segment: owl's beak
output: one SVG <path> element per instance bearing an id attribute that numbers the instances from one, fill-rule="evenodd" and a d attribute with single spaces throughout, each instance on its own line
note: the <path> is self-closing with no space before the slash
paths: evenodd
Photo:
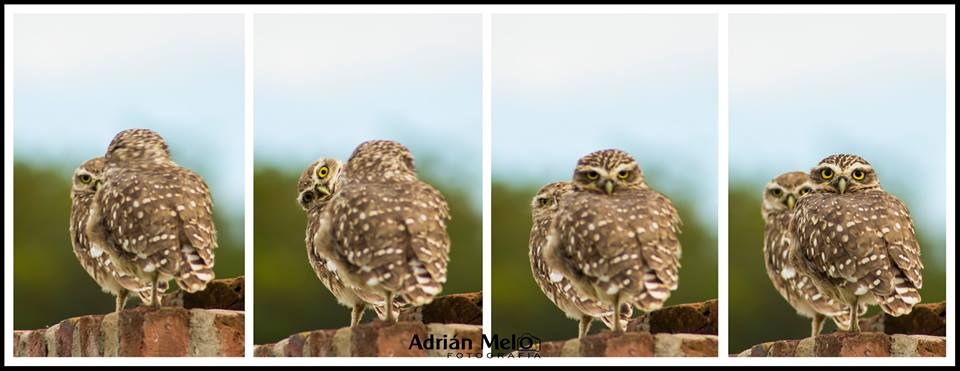
<path id="1" fill-rule="evenodd" d="M 792 210 L 794 208 L 796 201 L 796 200 L 795 196 L 791 195 L 788 195 L 786 201 L 788 208 L 788 210 Z"/>
<path id="2" fill-rule="evenodd" d="M 844 194 L 847 187 L 847 182 L 846 178 L 842 177 L 840 177 L 838 181 L 838 187 L 840 194 Z"/>
<path id="3" fill-rule="evenodd" d="M 325 186 L 317 186 L 316 189 L 321 193 L 326 196 L 330 196 L 331 195 L 331 191 Z"/>
<path id="4" fill-rule="evenodd" d="M 614 189 L 614 181 L 612 180 L 606 180 L 604 183 L 604 189 L 607 194 L 612 194 L 612 193 Z"/>

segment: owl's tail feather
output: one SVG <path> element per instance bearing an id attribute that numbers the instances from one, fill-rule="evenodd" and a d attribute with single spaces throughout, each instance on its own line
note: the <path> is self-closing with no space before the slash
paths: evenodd
<path id="1" fill-rule="evenodd" d="M 642 281 L 642 291 L 636 298 L 635 302 L 638 308 L 647 312 L 661 308 L 670 295 L 670 287 L 662 282 L 662 281 L 652 269 L 646 268 L 643 273 Z"/>
<path id="2" fill-rule="evenodd" d="M 880 306 L 883 311 L 888 314 L 894 316 L 898 316 L 910 313 L 913 307 L 921 301 L 921 297 L 918 290 L 910 280 L 905 279 L 901 272 L 894 279 L 894 289 L 890 296 L 881 297 Z"/>
<path id="3" fill-rule="evenodd" d="M 138 296 L 144 305 L 152 305 L 152 292 L 151 283 L 147 282 L 145 286 L 141 290 L 137 291 Z M 159 281 L 157 287 L 158 285 L 158 294 L 162 294 L 166 292 L 169 287 L 168 282 L 164 281 Z"/>
<path id="4" fill-rule="evenodd" d="M 626 303 L 622 303 L 621 306 L 620 316 L 621 328 L 626 328 L 627 325 L 632 316 L 633 312 L 633 306 Z M 609 328 L 612 329 L 614 328 L 614 312 L 611 307 L 611 311 L 607 314 L 600 317 L 601 321 Z"/>
<path id="5" fill-rule="evenodd" d="M 831 316 L 831 318 L 837 327 L 838 328 L 843 331 L 849 331 L 851 323 L 851 318 L 849 310 L 845 309 L 842 311 L 838 312 Z M 867 312 L 868 308 L 866 305 L 860 305 L 858 311 L 858 315 L 862 316 Z"/>
<path id="6" fill-rule="evenodd" d="M 176 279 L 178 286 L 184 290 L 192 293 L 205 289 L 207 284 L 215 278 L 215 274 L 213 270 L 213 260 L 208 262 L 202 259 L 198 252 L 192 245 L 183 244 L 180 251 L 183 263 L 180 270 L 179 275 Z"/>
<path id="7" fill-rule="evenodd" d="M 410 274 L 405 283 L 405 291 L 397 296 L 404 302 L 416 306 L 421 306 L 432 302 L 433 298 L 441 292 L 445 277 L 435 277 L 423 262 L 418 259 L 411 259 L 408 263 L 410 267 Z M 434 267 L 435 272 L 439 267 Z"/>

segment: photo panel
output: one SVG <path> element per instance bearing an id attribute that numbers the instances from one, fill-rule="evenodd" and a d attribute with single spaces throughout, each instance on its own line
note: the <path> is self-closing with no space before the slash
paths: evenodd
<path id="1" fill-rule="evenodd" d="M 501 337 L 530 337 L 541 343 L 538 349 L 520 349 L 539 356 L 716 356 L 717 342 L 717 72 L 717 16 L 711 15 L 608 14 L 602 15 L 498 15 L 492 17 L 492 134 L 492 237 L 492 331 Z M 663 347 L 670 343 L 697 343 L 690 347 Z M 613 330 L 626 331 L 621 338 L 613 334 Z"/>
<path id="2" fill-rule="evenodd" d="M 15 22 L 15 111 L 13 189 L 13 325 L 17 356 L 244 356 L 244 167 L 243 128 L 244 112 L 243 15 L 82 14 L 16 14 Z M 215 346 L 201 346 L 212 339 L 219 339 Z"/>
<path id="3" fill-rule="evenodd" d="M 945 16 L 932 14 L 866 15 L 755 14 L 729 16 L 730 117 L 729 146 L 729 235 L 730 353 L 778 356 L 918 356 L 943 340 L 920 335 L 945 336 L 946 215 L 945 72 Z M 856 347 L 851 344 L 874 344 L 899 341 L 921 343 L 921 347 Z M 856 324 L 860 331 L 887 333 L 855 336 Z M 908 335 L 894 340 L 875 339 L 895 334 Z M 783 340 L 786 346 L 771 347 L 772 342 Z"/>
<path id="4" fill-rule="evenodd" d="M 474 352 L 479 353 L 482 316 L 481 27 L 480 15 L 451 15 L 302 14 L 255 16 L 255 164 L 254 169 L 255 343 L 257 356 L 445 356 L 449 352 L 420 345 L 429 337 L 454 336 L 471 340 Z"/>

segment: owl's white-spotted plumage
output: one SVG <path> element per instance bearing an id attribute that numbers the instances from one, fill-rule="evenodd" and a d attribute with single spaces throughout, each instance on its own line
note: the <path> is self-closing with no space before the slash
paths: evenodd
<path id="1" fill-rule="evenodd" d="M 103 173 L 106 160 L 102 157 L 96 157 L 81 164 L 74 172 L 72 179 L 70 223 L 69 229 L 74 254 L 84 269 L 105 292 L 116 296 L 115 311 L 119 311 L 124 308 L 128 294 L 132 292 L 136 293 L 145 304 L 151 304 L 151 282 L 142 280 L 135 276 L 126 274 L 115 269 L 108 255 L 98 249 L 91 249 L 90 239 L 86 236 L 86 224 L 91 211 L 91 206 L 103 182 Z M 165 291 L 166 286 L 163 282 L 160 287 L 160 291 Z"/>
<path id="2" fill-rule="evenodd" d="M 594 152 L 585 156 L 578 161 L 572 180 L 574 191 L 561 198 L 559 208 L 553 220 L 544 253 L 551 280 L 568 279 L 580 294 L 615 310 L 614 318 L 620 317 L 620 303 L 627 303 L 642 311 L 647 312 L 660 308 L 678 286 L 681 251 L 679 239 L 681 220 L 670 200 L 647 185 L 637 162 L 628 154 L 620 150 L 609 149 Z M 615 321 L 613 332 L 623 332 L 619 321 Z"/>
<path id="3" fill-rule="evenodd" d="M 111 142 L 106 152 L 103 184 L 94 201 L 86 229 L 94 249 L 99 248 L 108 254 L 117 270 L 150 282 L 166 282 L 172 279 L 186 292 L 202 291 L 214 277 L 215 250 L 217 246 L 217 236 L 212 213 L 212 201 L 208 187 L 200 176 L 172 161 L 165 140 L 156 132 L 146 129 L 130 129 L 118 133 Z"/>
<path id="4" fill-rule="evenodd" d="M 395 141 L 375 140 L 361 143 L 339 173 L 334 188 L 329 190 L 329 199 L 316 215 L 310 217 L 308 228 L 317 228 L 312 234 L 312 250 L 336 276 L 362 300 L 375 307 L 384 306 L 385 321 L 395 321 L 397 305 L 421 306 L 431 302 L 445 283 L 450 244 L 445 225 L 450 217 L 448 206 L 442 194 L 430 185 L 418 179 L 411 152 Z"/>
<path id="5" fill-rule="evenodd" d="M 612 306 L 605 306 L 595 300 L 579 294 L 570 281 L 562 276 L 555 280 L 551 280 L 550 273 L 543 255 L 543 250 L 546 244 L 550 226 L 558 209 L 561 198 L 574 190 L 573 185 L 568 182 L 555 182 L 543 186 L 534 197 L 531 204 L 531 211 L 533 222 L 529 239 L 529 258 L 534 279 L 544 294 L 569 318 L 580 321 L 578 338 L 586 336 L 593 318 L 598 318 L 610 328 L 614 328 L 614 311 Z M 625 327 L 632 314 L 632 306 L 622 305 L 620 316 L 621 325 Z"/>
<path id="6" fill-rule="evenodd" d="M 384 298 L 369 294 L 364 290 L 357 290 L 346 285 L 344 281 L 335 270 L 333 264 L 319 254 L 315 238 L 319 231 L 321 217 L 332 196 L 339 188 L 343 165 L 339 160 L 332 158 L 321 158 L 310 165 L 303 171 L 298 181 L 298 193 L 297 202 L 305 212 L 307 216 L 307 225 L 305 231 L 305 244 L 309 264 L 323 285 L 332 293 L 339 303 L 352 309 L 350 326 L 355 326 L 359 323 L 366 308 L 372 306 L 380 319 L 384 319 L 386 313 Z M 406 306 L 403 302 L 395 299 L 394 304 L 397 309 Z"/>
<path id="7" fill-rule="evenodd" d="M 811 278 L 821 292 L 833 300 L 846 304 L 850 307 L 851 331 L 859 332 L 859 305 L 879 305 L 885 313 L 895 316 L 909 313 L 920 300 L 919 290 L 922 286 L 920 249 L 909 212 L 903 202 L 881 188 L 878 177 L 873 167 L 860 156 L 842 154 L 825 157 L 810 173 L 810 178 L 816 186 L 814 191 L 798 200 L 791 228 L 797 239 L 797 246 L 791 250 L 791 260 Z"/>
<path id="8" fill-rule="evenodd" d="M 784 299 L 801 315 L 812 319 L 810 335 L 815 336 L 821 332 L 825 317 L 830 317 L 841 330 L 849 330 L 851 318 L 848 305 L 824 295 L 804 272 L 794 267 L 789 260 L 790 249 L 797 243 L 790 228 L 796 203 L 800 198 L 812 192 L 815 186 L 811 181 L 808 173 L 796 171 L 782 174 L 773 179 L 764 187 L 761 212 L 765 223 L 763 252 L 766 271 L 773 285 Z M 866 306 L 861 306 L 860 314 L 866 313 Z"/>

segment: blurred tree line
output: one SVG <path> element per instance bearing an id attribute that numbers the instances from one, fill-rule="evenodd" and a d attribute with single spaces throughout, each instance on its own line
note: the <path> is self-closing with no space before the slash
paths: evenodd
<path id="1" fill-rule="evenodd" d="M 528 241 L 532 222 L 530 208 L 531 199 L 542 185 L 526 185 L 510 184 L 495 180 L 492 186 L 492 291 L 492 328 L 494 333 L 503 336 L 528 333 L 546 341 L 576 338 L 578 322 L 567 318 L 542 292 L 533 279 L 528 256 L 529 252 Z M 679 287 L 671 295 L 666 305 L 695 302 L 716 298 L 718 285 L 716 226 L 698 219 L 691 206 L 693 200 L 669 194 L 683 221 L 681 237 L 682 252 Z M 595 321 L 590 332 L 596 333 L 607 328 L 599 321 Z"/>
<path id="2" fill-rule="evenodd" d="M 729 326 L 730 336 L 729 349 L 731 353 L 738 353 L 758 343 L 786 339 L 798 339 L 808 337 L 810 333 L 810 320 L 797 314 L 779 294 L 770 282 L 765 270 L 762 250 L 763 246 L 763 220 L 761 214 L 761 193 L 766 182 L 758 183 L 739 182 L 731 185 L 729 195 L 729 285 L 730 309 Z M 924 286 L 921 290 L 922 302 L 937 302 L 945 299 L 945 280 L 944 263 L 935 261 L 934 251 L 945 249 L 944 233 L 936 234 L 937 229 L 926 226 L 915 225 L 920 242 L 925 268 L 923 272 Z M 833 322 L 828 320 L 823 333 L 836 331 Z M 880 313 L 879 307 L 873 306 L 866 316 L 871 316 Z"/>
<path id="3" fill-rule="evenodd" d="M 316 276 L 308 262 L 305 243 L 306 215 L 297 202 L 297 182 L 300 172 L 272 167 L 257 167 L 254 176 L 254 303 L 255 307 L 254 344 L 273 343 L 296 332 L 349 326 L 350 309 L 339 304 Z M 448 267 L 448 278 L 441 294 L 482 291 L 482 229 L 481 212 L 470 202 L 473 191 L 479 192 L 479 187 L 469 187 L 443 180 L 421 171 L 421 178 L 438 189 L 446 197 L 452 217 L 448 224 L 448 232 L 451 239 L 450 261 Z M 373 310 L 367 310 L 363 319 L 364 324 L 377 317 Z M 431 161 L 426 158 L 417 161 L 417 167 L 429 169 Z"/>
<path id="4" fill-rule="evenodd" d="M 14 166 L 13 192 L 14 270 L 14 328 L 26 330 L 52 325 L 66 318 L 90 314 L 105 314 L 113 311 L 115 303 L 112 295 L 102 292 L 97 284 L 83 269 L 73 253 L 69 232 L 70 192 L 74 165 L 40 164 L 16 162 Z M 217 277 L 235 277 L 243 274 L 243 215 L 223 215 L 215 197 L 214 212 L 219 240 L 215 269 Z M 138 306 L 140 301 L 134 296 L 127 301 L 127 308 Z"/>

